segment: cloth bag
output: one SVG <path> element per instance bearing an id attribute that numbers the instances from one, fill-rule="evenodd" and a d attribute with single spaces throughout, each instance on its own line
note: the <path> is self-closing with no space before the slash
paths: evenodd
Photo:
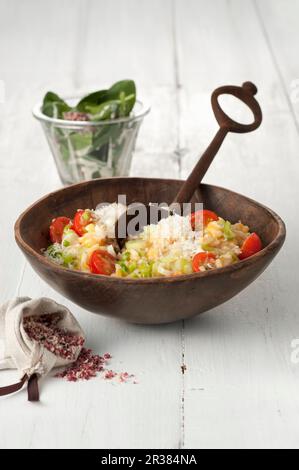
<path id="1" fill-rule="evenodd" d="M 39 401 L 38 379 L 45 376 L 55 367 L 65 366 L 76 360 L 81 350 L 82 346 L 77 347 L 72 360 L 65 359 L 57 356 L 35 341 L 29 338 L 23 327 L 23 319 L 27 316 L 38 316 L 44 314 L 58 313 L 61 318 L 57 324 L 58 328 L 66 330 L 85 339 L 84 333 L 76 319 L 69 310 L 65 307 L 48 298 L 32 299 L 28 297 L 19 297 L 7 302 L 0 307 L 0 339 L 4 344 L 4 352 L 0 356 L 0 369 L 18 369 L 20 373 L 20 381 L 16 383 L 4 387 L 0 387 L 0 396 L 11 394 L 21 389 L 27 381 L 28 397 L 29 401 Z"/>

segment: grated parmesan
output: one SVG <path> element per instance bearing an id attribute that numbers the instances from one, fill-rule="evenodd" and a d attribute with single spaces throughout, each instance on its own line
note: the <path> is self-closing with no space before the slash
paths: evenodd
<path id="1" fill-rule="evenodd" d="M 156 251 L 156 258 L 164 256 L 191 258 L 197 253 L 203 251 L 201 245 L 202 231 L 193 231 L 190 222 L 189 216 L 182 216 L 175 214 L 161 220 L 157 224 L 153 224 L 146 226 L 140 236 L 144 241 L 153 246 Z"/>
<path id="2" fill-rule="evenodd" d="M 109 238 L 115 238 L 115 225 L 119 217 L 126 211 L 126 207 L 122 204 L 116 203 L 111 204 L 102 206 L 102 205 L 97 206 L 97 208 L 92 212 L 96 220 L 95 223 L 95 232 L 97 236 L 102 239 Z"/>

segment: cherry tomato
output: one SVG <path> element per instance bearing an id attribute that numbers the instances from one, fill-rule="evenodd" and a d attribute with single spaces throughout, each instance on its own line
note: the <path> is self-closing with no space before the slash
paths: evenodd
<path id="1" fill-rule="evenodd" d="M 93 252 L 89 260 L 89 267 L 91 272 L 95 274 L 99 274 L 110 275 L 115 271 L 115 258 L 110 254 L 107 251 L 98 249 Z"/>
<path id="2" fill-rule="evenodd" d="M 90 212 L 85 210 L 78 210 L 75 215 L 72 228 L 79 236 L 83 236 L 86 231 L 85 228 L 90 222 L 91 224 L 92 218 Z"/>
<path id="3" fill-rule="evenodd" d="M 57 218 L 53 219 L 49 229 L 49 233 L 52 243 L 61 243 L 62 239 L 63 231 L 65 226 L 70 224 L 71 220 L 69 218 L 61 216 Z"/>
<path id="4" fill-rule="evenodd" d="M 194 272 L 199 272 L 201 266 L 210 262 L 216 259 L 216 257 L 214 253 L 208 252 L 198 252 L 193 258 L 192 263 L 192 267 Z"/>
<path id="5" fill-rule="evenodd" d="M 190 222 L 193 230 L 195 230 L 196 226 L 201 222 L 201 219 L 203 221 L 203 225 L 205 226 L 211 221 L 217 221 L 219 217 L 218 218 L 217 214 L 212 211 L 208 210 L 200 210 L 195 212 L 190 215 Z"/>
<path id="6" fill-rule="evenodd" d="M 241 252 L 239 256 L 239 259 L 244 259 L 249 257 L 260 251 L 262 248 L 262 243 L 260 238 L 257 234 L 253 232 L 247 237 L 243 243 L 241 248 Z"/>

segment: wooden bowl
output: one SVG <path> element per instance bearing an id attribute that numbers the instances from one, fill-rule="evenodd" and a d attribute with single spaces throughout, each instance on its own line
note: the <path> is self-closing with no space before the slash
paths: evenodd
<path id="1" fill-rule="evenodd" d="M 223 188 L 204 184 L 200 185 L 194 196 L 193 201 L 203 202 L 206 208 L 214 211 L 224 218 L 234 222 L 241 220 L 260 235 L 264 248 L 257 254 L 233 265 L 205 272 L 173 277 L 142 279 L 117 278 L 75 271 L 61 267 L 51 262 L 44 257 L 41 250 L 49 245 L 48 234 L 49 224 L 52 218 L 62 215 L 72 217 L 78 208 L 95 208 L 99 202 L 116 202 L 118 194 L 126 194 L 128 203 L 135 201 L 147 204 L 151 202 L 171 202 L 182 184 L 180 180 L 145 178 L 108 178 L 84 182 L 64 188 L 49 194 L 38 201 L 21 214 L 15 225 L 15 235 L 17 243 L 36 272 L 52 287 L 75 303 L 92 312 L 126 320 L 134 323 L 153 324 L 166 323 L 188 318 L 206 311 L 225 302 L 240 292 L 261 274 L 281 248 L 285 238 L 285 225 L 278 215 L 264 206 L 246 197 Z"/>

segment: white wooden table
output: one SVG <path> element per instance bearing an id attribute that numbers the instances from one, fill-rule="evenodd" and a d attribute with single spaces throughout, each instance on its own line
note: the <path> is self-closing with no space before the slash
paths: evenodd
<path id="1" fill-rule="evenodd" d="M 0 78 L 5 86 L 5 102 L 0 105 L 0 189 L 1 195 L 0 266 L 0 302 L 17 295 L 49 296 L 68 305 L 86 330 L 89 345 L 100 354 L 109 351 L 113 356 L 111 367 L 136 373 L 140 383 L 115 385 L 99 379 L 75 384 L 50 378 L 44 383 L 40 404 L 27 404 L 25 392 L 0 401 L 0 448 L 7 448 L 166 448 L 299 447 L 299 365 L 291 362 L 291 341 L 299 336 L 298 287 L 298 217 L 299 125 L 298 0 L 213 0 L 88 0 L 17 1 L 0 0 Z M 217 86 L 252 80 L 259 88 L 258 98 L 265 114 L 261 129 L 249 135 L 230 135 L 205 180 L 241 192 L 271 207 L 283 217 L 287 224 L 288 236 L 283 250 L 263 275 L 245 291 L 224 305 L 184 323 L 153 327 L 134 326 L 91 314 L 64 299 L 37 277 L 13 241 L 13 224 L 20 212 L 39 197 L 60 186 L 54 163 L 41 129 L 31 116 L 31 107 L 49 88 L 62 94 L 94 89 L 126 77 L 136 79 L 140 97 L 151 103 L 152 111 L 143 124 L 133 162 L 132 174 L 184 178 L 215 132 L 216 125 L 209 103 L 210 92 Z M 0 385 L 16 377 L 15 372 L 0 372 Z M 186 366 L 185 374 L 180 373 L 183 362 Z"/>

